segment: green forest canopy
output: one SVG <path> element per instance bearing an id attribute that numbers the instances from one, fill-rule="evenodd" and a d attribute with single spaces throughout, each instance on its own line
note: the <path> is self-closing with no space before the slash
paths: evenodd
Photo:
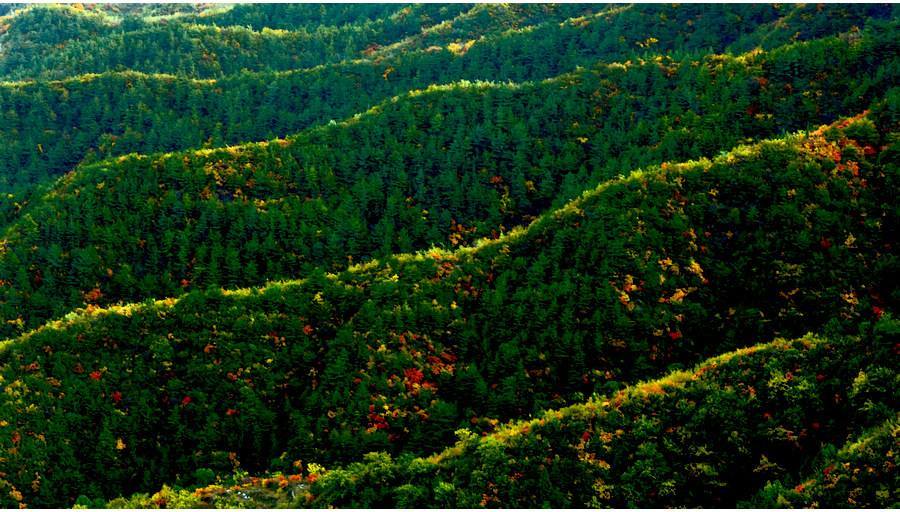
<path id="1" fill-rule="evenodd" d="M 896 6 L 871 5 L 151 5 L 11 6 L 0 11 L 0 370 L 0 505 L 16 506 L 342 506 L 365 507 L 896 506 L 897 365 L 898 239 L 898 47 Z"/>

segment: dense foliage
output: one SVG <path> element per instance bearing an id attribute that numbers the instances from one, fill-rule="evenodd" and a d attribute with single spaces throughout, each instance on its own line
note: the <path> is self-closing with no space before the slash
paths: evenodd
<path id="1" fill-rule="evenodd" d="M 896 7 L 888 5 L 374 5 L 74 4 L 0 7 L 0 302 L 0 507 L 197 507 L 423 507 L 898 506 L 896 464 L 898 421 L 900 167 L 900 43 Z"/>
<path id="2" fill-rule="evenodd" d="M 124 68 L 148 72 L 187 74 L 199 78 L 222 76 L 243 70 L 282 70 L 313 66 L 358 56 L 366 47 L 395 40 L 417 32 L 431 24 L 451 18 L 467 6 L 461 5 L 422 4 L 398 9 L 394 6 L 374 6 L 381 15 L 374 20 L 360 19 L 351 24 L 339 24 L 342 16 L 336 12 L 323 16 L 320 24 L 292 25 L 297 18 L 312 21 L 302 13 L 317 6 L 287 8 L 299 11 L 294 18 L 281 19 L 291 28 L 287 30 L 267 26 L 257 30 L 242 25 L 240 13 L 233 21 L 228 15 L 202 17 L 208 24 L 191 23 L 193 17 L 139 17 L 127 14 L 118 19 L 99 13 L 80 15 L 72 12 L 74 7 L 33 8 L 16 17 L 4 39 L 10 40 L 10 47 L 4 50 L 0 75 L 10 79 L 57 78 Z M 219 21 L 236 23 L 223 26 L 215 25 Z M 270 17 L 281 14 L 268 9 Z"/>
<path id="3" fill-rule="evenodd" d="M 769 507 L 834 505 L 889 508 L 896 505 L 896 407 L 899 397 L 892 379 L 898 359 L 895 347 L 900 330 L 897 320 L 885 318 L 873 325 L 865 324 L 857 335 L 808 336 L 762 344 L 704 361 L 692 370 L 675 373 L 524 422 L 514 422 L 484 437 L 463 428 L 455 433 L 460 440 L 454 447 L 428 458 L 373 453 L 346 468 L 327 471 L 317 464 L 296 464 L 290 472 L 266 478 L 235 477 L 194 491 L 165 489 L 153 495 L 141 494 L 111 502 L 109 506 L 134 508 L 230 506 L 459 507 L 522 507 L 538 503 L 546 507 L 629 507 L 698 504 L 731 508 L 761 487 L 762 498 L 751 505 Z M 772 480 L 795 480 L 810 463 L 816 475 L 788 488 Z M 848 437 L 853 440 L 835 454 L 834 444 Z"/>
<path id="4" fill-rule="evenodd" d="M 496 423 L 617 387 L 722 350 L 779 334 L 797 334 L 836 318 L 876 318 L 897 300 L 884 285 L 897 268 L 895 257 L 881 251 L 896 236 L 887 198 L 896 195 L 896 166 L 881 159 L 897 153 L 896 142 L 886 148 L 873 122 L 863 116 L 818 133 L 749 147 L 710 161 L 653 169 L 604 185 L 529 227 L 471 249 L 386 259 L 335 275 L 316 274 L 301 282 L 270 285 L 263 290 L 193 293 L 178 299 L 107 310 L 95 308 L 9 342 L 4 351 L 4 417 L 8 417 L 10 464 L 20 470 L 3 477 L 18 490 L 40 473 L 44 482 L 28 501 L 42 505 L 75 498 L 77 492 L 100 497 L 124 490 L 138 490 L 206 467 L 222 473 L 236 464 L 256 471 L 299 458 L 330 462 L 353 460 L 354 454 L 377 450 L 430 452 L 445 444 L 462 425 L 490 431 Z M 102 417 L 99 437 L 90 435 Z M 85 455 L 86 438 L 95 440 Z"/>
<path id="5" fill-rule="evenodd" d="M 266 279 L 294 277 L 319 266 L 336 270 L 350 261 L 427 248 L 433 244 L 452 246 L 482 237 L 494 237 L 593 185 L 642 165 L 714 154 L 741 141 L 829 120 L 848 108 L 859 110 L 897 78 L 897 61 L 877 58 L 897 45 L 889 33 L 871 32 L 852 42 L 836 37 L 783 50 L 732 58 L 719 56 L 679 62 L 663 58 L 624 65 L 601 65 L 538 83 L 512 84 L 462 83 L 407 93 L 345 122 L 318 127 L 281 141 L 151 157 L 135 155 L 84 166 L 14 214 L 18 219 L 7 228 L 5 251 L 0 256 L 0 311 L 9 321 L 0 332 L 22 331 L 78 306 L 174 295 L 188 288 L 251 285 Z M 690 97 L 699 83 L 707 93 Z"/>
<path id="6" fill-rule="evenodd" d="M 696 8 L 687 6 L 665 9 L 654 6 L 604 11 L 558 24 L 558 20 L 583 12 L 585 6 L 542 8 L 540 18 L 533 10 L 482 6 L 457 18 L 424 36 L 429 42 L 427 47 L 387 46 L 355 60 L 280 73 L 238 71 L 258 68 L 241 64 L 245 61 L 273 64 L 272 55 L 298 54 L 267 48 L 265 60 L 254 55 L 221 57 L 215 60 L 235 67 L 215 82 L 191 79 L 208 75 L 170 66 L 142 66 L 130 61 L 125 68 L 139 72 L 113 72 L 121 66 L 107 65 L 79 70 L 102 73 L 54 82 L 32 81 L 0 84 L 0 131 L 10 143 L 0 149 L 0 191 L 15 191 L 26 185 L 65 173 L 78 163 L 108 156 L 220 145 L 283 136 L 315 124 L 341 119 L 409 90 L 461 80 L 520 81 L 550 78 L 580 66 L 593 67 L 598 60 L 626 62 L 642 54 L 646 60 L 669 51 L 676 62 L 702 59 L 698 51 L 712 48 L 722 52 L 742 31 L 763 30 L 754 24 L 734 22 L 751 16 L 774 21 L 778 11 L 769 6 L 725 6 Z M 874 20 L 875 35 L 864 44 L 845 40 L 858 53 L 866 53 L 864 68 L 851 71 L 840 62 L 847 50 L 839 47 L 817 53 L 810 66 L 861 78 L 854 88 L 869 87 L 876 67 L 893 61 L 898 49 L 892 23 L 884 27 Z M 524 27 L 487 34 L 480 38 L 459 42 L 451 35 L 456 26 L 475 31 L 472 21 L 485 18 L 506 28 L 538 19 L 550 20 Z M 856 17 L 826 17 L 834 31 L 821 30 L 823 37 L 866 24 L 852 24 Z M 40 26 L 48 26 L 45 16 L 58 16 L 60 24 L 72 16 L 57 14 L 57 9 L 32 9 L 24 19 L 38 18 Z M 18 58 L 44 63 L 5 43 L 6 53 L 0 55 L 0 64 Z M 772 29 L 764 34 L 746 33 L 742 47 L 753 41 L 763 45 L 781 31 Z M 620 26 L 639 34 L 653 34 L 658 41 L 651 45 L 622 34 Z M 198 59 L 183 49 L 163 54 L 194 64 Z M 105 54 L 92 48 L 86 57 L 71 58 L 74 63 L 84 64 Z M 197 28 L 202 36 L 218 41 L 222 37 L 207 26 Z M 158 29 L 187 37 L 179 24 L 170 24 Z M 794 112 L 778 112 L 777 122 L 792 122 Z M 882 17 L 891 11 L 871 6 L 864 8 Z M 131 43 L 120 50 L 129 57 L 138 54 Z M 808 55 L 796 59 L 796 72 L 807 65 Z M 837 97 L 858 98 L 862 91 L 851 94 L 840 92 Z M 804 92 L 804 83 L 792 85 L 798 95 Z M 80 24 L 67 24 L 66 29 L 77 33 Z M 151 74 L 161 72 L 187 73 L 177 76 Z M 94 39 L 83 35 L 78 40 L 93 44 Z M 246 44 L 234 51 L 250 51 Z"/>
<path id="7" fill-rule="evenodd" d="M 788 485 L 782 482 L 767 485 L 756 499 L 748 503 L 752 506 L 773 508 L 777 507 L 784 508 L 818 507 L 824 504 L 863 508 L 898 508 L 896 489 L 900 483 L 897 472 L 897 449 L 900 430 L 898 419 L 894 417 L 848 442 L 839 451 L 832 445 L 826 445 L 823 450 L 822 462 L 813 465 L 813 472 L 801 478 L 791 478 Z M 872 390 L 867 372 L 861 372 L 854 381 L 853 394 L 858 395 L 859 390 Z M 882 369 L 878 377 L 888 382 L 884 377 L 888 375 L 890 369 Z M 866 403 L 866 407 L 878 406 L 882 404 Z"/>
<path id="8" fill-rule="evenodd" d="M 331 505 L 357 507 L 522 507 L 532 504 L 556 507 L 634 507 L 694 505 L 730 507 L 769 479 L 796 472 L 826 443 L 841 441 L 848 433 L 894 419 L 899 396 L 893 383 L 898 357 L 895 347 L 900 333 L 898 322 L 885 320 L 855 338 L 805 338 L 759 346 L 710 360 L 693 370 L 629 388 L 622 392 L 507 427 L 483 439 L 462 432 L 463 441 L 446 452 L 427 459 L 401 459 L 396 462 L 383 455 L 329 473 L 315 481 L 305 502 L 314 506 Z M 890 505 L 891 481 L 869 474 L 864 489 L 875 491 L 872 497 L 849 491 L 846 473 L 843 488 L 806 490 L 802 483 L 795 490 L 813 499 L 818 493 L 831 494 L 825 504 Z M 890 423 L 880 429 L 889 429 L 865 447 L 882 453 L 893 430 Z M 842 481 L 841 469 L 833 476 L 822 470 L 836 482 Z"/>

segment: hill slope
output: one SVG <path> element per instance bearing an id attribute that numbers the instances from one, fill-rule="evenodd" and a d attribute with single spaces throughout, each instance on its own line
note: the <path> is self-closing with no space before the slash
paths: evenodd
<path id="1" fill-rule="evenodd" d="M 305 281 L 273 284 L 262 290 L 195 292 L 181 298 L 105 310 L 93 308 L 6 343 L 2 352 L 4 381 L 9 383 L 0 407 L 8 435 L 0 438 L 8 454 L 5 481 L 35 505 L 69 504 L 79 493 L 97 497 L 150 488 L 203 467 L 229 472 L 235 462 L 250 470 L 272 469 L 280 456 L 332 462 L 346 461 L 370 450 L 431 452 L 447 442 L 461 425 L 490 432 L 495 424 L 644 378 L 772 335 L 797 335 L 840 317 L 851 323 L 896 309 L 895 290 L 885 287 L 897 273 L 896 259 L 887 250 L 897 234 L 890 199 L 896 195 L 896 135 L 880 134 L 870 119 L 860 117 L 807 137 L 794 137 L 739 149 L 715 160 L 653 169 L 608 183 L 525 229 L 475 248 L 388 258 L 335 275 L 313 274 Z M 37 471 L 45 481 L 38 491 L 26 492 Z"/>
<path id="2" fill-rule="evenodd" d="M 485 28 L 528 21 L 529 16 L 551 21 L 485 36 L 462 48 L 456 43 L 419 49 L 402 47 L 354 60 L 283 73 L 233 73 L 213 81 L 190 80 L 188 76 L 104 72 L 56 82 L 39 81 L 0 84 L 0 131 L 11 139 L 0 151 L 0 191 L 11 191 L 65 173 L 82 160 L 137 152 L 148 153 L 259 140 L 287 134 L 362 111 L 392 96 L 415 89 L 462 80 L 518 81 L 540 80 L 601 62 L 621 62 L 670 54 L 678 62 L 697 59 L 710 48 L 725 52 L 735 27 L 763 27 L 754 23 L 738 24 L 727 22 L 728 17 L 750 17 L 730 12 L 731 6 L 705 13 L 684 6 L 663 8 L 661 12 L 639 14 L 631 9 L 607 11 L 559 23 L 552 17 L 576 13 L 559 8 L 548 14 L 505 13 Z M 869 54 L 868 69 L 855 70 L 861 76 L 869 75 L 871 69 L 894 59 L 898 49 L 890 27 L 873 18 L 866 25 L 863 43 L 848 37 L 846 43 Z M 611 26 L 630 26 L 638 33 L 665 36 L 667 43 L 642 47 L 631 41 L 621 41 Z M 821 29 L 824 38 L 857 28 L 834 20 L 832 33 Z M 167 52 L 199 67 L 190 52 Z M 826 60 L 845 54 L 846 49 L 833 48 Z M 501 8 L 492 6 L 475 9 L 480 16 Z M 218 33 L 205 26 L 198 29 L 215 40 Z M 669 33 L 690 24 L 689 34 Z M 184 32 L 174 24 L 159 30 Z M 144 72 L 175 69 L 136 67 Z M 833 60 L 829 69 L 842 69 Z M 705 39 L 715 33 L 718 40 Z"/>
<path id="3" fill-rule="evenodd" d="M 381 6 L 374 8 L 371 17 L 361 16 L 349 24 L 339 12 L 326 13 L 317 24 L 305 15 L 311 8 L 293 8 L 298 14 L 283 19 L 287 30 L 270 25 L 255 29 L 242 22 L 240 13 L 201 14 L 204 24 L 193 23 L 195 16 L 150 16 L 140 9 L 114 13 L 107 9 L 91 12 L 72 6 L 32 6 L 6 18 L 0 41 L 4 43 L 0 57 L 0 76 L 9 79 L 50 79 L 122 69 L 154 73 L 171 73 L 200 78 L 219 77 L 244 70 L 271 71 L 308 67 L 356 57 L 369 45 L 388 42 L 416 33 L 432 24 L 454 16 L 467 6 L 425 4 L 399 7 Z M 285 15 L 285 9 L 270 5 L 238 9 L 251 18 L 250 10 L 271 12 L 270 16 Z"/>
<path id="4" fill-rule="evenodd" d="M 623 65 L 601 65 L 539 83 L 512 84 L 462 83 L 407 93 L 345 122 L 311 129 L 285 141 L 158 156 L 128 156 L 83 167 L 11 214 L 18 219 L 6 228 L 0 263 L 0 314 L 6 321 L 0 332 L 22 331 L 86 303 L 103 304 L 176 294 L 189 287 L 252 285 L 264 280 L 294 277 L 319 266 L 341 268 L 351 256 L 355 261 L 444 244 L 449 246 L 499 234 L 580 193 L 583 188 L 639 166 L 712 154 L 740 142 L 833 119 L 848 108 L 866 108 L 897 77 L 894 62 L 875 59 L 893 40 L 874 35 L 851 42 L 837 37 L 768 53 L 680 62 L 661 59 Z M 699 82 L 707 93 L 687 101 Z"/>
<path id="5" fill-rule="evenodd" d="M 297 504 L 324 507 L 520 507 L 537 503 L 554 507 L 630 507 L 698 505 L 732 507 L 771 479 L 795 473 L 807 466 L 825 443 L 839 442 L 868 428 L 880 427 L 862 441 L 878 461 L 896 438 L 895 413 L 900 397 L 889 376 L 899 362 L 895 347 L 900 338 L 900 324 L 884 320 L 855 338 L 819 338 L 810 336 L 792 341 L 778 341 L 710 359 L 691 372 L 679 372 L 585 404 L 547 413 L 535 420 L 513 424 L 483 439 L 463 432 L 464 440 L 451 449 L 427 459 L 393 461 L 387 456 L 369 456 L 369 462 L 323 474 Z M 896 503 L 890 497 L 891 477 L 896 484 L 895 470 L 888 465 L 882 472 L 853 482 L 862 493 L 848 490 L 847 481 L 837 489 L 809 483 L 797 486 L 797 493 L 823 507 L 865 504 L 886 507 Z M 852 445 L 839 456 L 845 461 L 852 452 L 866 451 Z M 842 480 L 843 467 L 830 476 L 830 483 Z"/>
<path id="6" fill-rule="evenodd" d="M 900 45 L 897 8 L 890 5 L 449 5 L 0 5 L 0 229 L 0 507 L 186 507 L 478 507 L 897 506 L 897 472 L 900 240 Z"/>

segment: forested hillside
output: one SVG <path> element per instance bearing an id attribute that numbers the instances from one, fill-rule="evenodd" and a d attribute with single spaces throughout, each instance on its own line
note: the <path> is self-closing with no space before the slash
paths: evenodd
<path id="1" fill-rule="evenodd" d="M 442 507 L 897 506 L 898 356 L 900 141 L 900 44 L 896 7 L 889 5 L 314 5 L 15 5 L 0 16 L 0 373 L 0 504 L 9 507 L 274 507 Z"/>
<path id="2" fill-rule="evenodd" d="M 4 328 L 30 328 L 75 306 L 173 295 L 184 289 L 214 285 L 247 286 L 265 278 L 291 278 L 321 265 L 330 270 L 358 259 L 426 248 L 435 243 L 449 247 L 484 237 L 493 238 L 592 185 L 641 165 L 713 155 L 755 135 L 770 135 L 831 119 L 844 109 L 863 110 L 870 90 L 886 90 L 898 80 L 896 66 L 879 58 L 897 45 L 889 30 L 861 34 L 852 47 L 841 37 L 795 45 L 790 50 L 679 61 L 663 58 L 626 64 L 600 64 L 537 83 L 455 83 L 400 95 L 349 120 L 311 129 L 281 141 L 158 156 L 130 156 L 87 165 L 43 192 L 43 198 L 18 210 L 6 233 L 6 251 L 0 257 L 4 317 L 15 321 Z M 696 84 L 703 84 L 705 95 L 689 97 Z"/>
<path id="3" fill-rule="evenodd" d="M 83 71 L 97 73 L 53 81 L 21 81 L 0 83 L 0 110 L 6 113 L 0 132 L 12 142 L 0 150 L 0 192 L 8 192 L 68 172 L 78 162 L 134 152 L 143 153 L 228 144 L 287 135 L 310 126 L 344 118 L 406 91 L 463 80 L 500 82 L 541 80 L 598 63 L 625 63 L 667 56 L 677 62 L 702 61 L 706 54 L 725 52 L 736 44 L 735 56 L 757 48 L 775 48 L 766 42 L 793 28 L 783 23 L 776 28 L 734 22 L 750 15 L 773 21 L 778 11 L 766 5 L 682 7 L 671 13 L 655 13 L 653 6 L 601 10 L 596 14 L 491 32 L 482 26 L 483 36 L 460 42 L 448 35 L 432 42 L 445 44 L 399 51 L 387 47 L 358 54 L 357 59 L 282 72 L 250 72 L 255 67 L 238 65 L 235 73 L 213 80 L 195 80 L 209 75 L 194 71 L 175 76 L 156 74 L 179 71 L 159 66 L 127 65 L 129 73 L 110 63 Z M 897 51 L 894 25 L 872 17 L 871 44 L 856 48 L 872 65 L 885 64 Z M 850 38 L 866 25 L 842 10 L 864 10 L 885 18 L 892 10 L 881 6 L 842 7 L 830 16 L 807 16 L 810 20 L 827 19 L 836 29 L 823 35 Z M 530 11 L 509 13 L 496 6 L 482 6 L 442 27 L 465 26 L 477 15 L 481 19 L 499 9 L 504 28 L 536 18 Z M 814 61 L 794 57 L 793 68 L 812 67 L 842 72 L 841 63 L 828 60 L 845 58 L 846 50 L 818 53 Z M 0 60 L 0 77 L 20 78 L 1 66 L 16 57 L 12 27 L 1 41 L 8 55 Z M 650 43 L 616 31 L 618 25 L 640 34 L 657 34 L 658 41 Z M 559 6 L 555 18 L 581 13 L 585 9 Z M 694 20 L 718 24 L 701 31 L 694 29 Z M 184 53 L 171 51 L 162 55 L 170 59 Z M 21 16 L 38 17 L 38 8 Z M 252 56 L 255 63 L 272 61 Z M 103 55 L 103 50 L 89 52 L 94 56 Z M 281 54 L 272 48 L 259 51 Z M 179 30 L 168 24 L 165 30 Z"/>

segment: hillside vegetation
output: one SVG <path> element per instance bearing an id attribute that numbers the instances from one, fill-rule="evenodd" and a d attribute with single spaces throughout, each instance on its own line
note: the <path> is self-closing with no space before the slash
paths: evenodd
<path id="1" fill-rule="evenodd" d="M 299 55 L 294 51 L 265 47 L 266 56 L 216 58 L 235 67 L 220 77 L 169 66 L 107 65 L 67 72 L 60 81 L 27 81 L 0 83 L 0 110 L 6 113 L 0 124 L 0 133 L 9 135 L 10 145 L 0 149 L 0 192 L 18 192 L 23 185 L 38 183 L 67 172 L 81 161 L 134 152 L 146 153 L 227 144 L 284 136 L 316 124 L 341 119 L 408 90 L 465 80 L 522 82 L 550 78 L 582 66 L 591 68 L 599 60 L 609 63 L 667 55 L 678 62 L 700 60 L 704 53 L 728 51 L 730 42 L 740 37 L 749 52 L 756 46 L 775 47 L 766 42 L 782 33 L 774 28 L 742 35 L 734 30 L 749 31 L 757 25 L 735 21 L 757 16 L 775 23 L 777 8 L 758 6 L 657 7 L 649 6 L 601 10 L 584 16 L 584 6 L 522 8 L 481 6 L 440 26 L 470 32 L 472 19 L 483 19 L 485 35 L 461 43 L 448 36 L 422 48 L 407 45 L 375 47 L 340 62 L 317 65 L 294 63 L 277 68 L 287 70 L 279 73 L 240 64 L 245 61 L 273 64 L 272 55 Z M 870 21 L 878 42 L 858 44 L 848 39 L 857 52 L 865 52 L 869 69 L 861 70 L 861 78 L 897 54 L 892 24 L 884 25 L 876 18 Z M 846 13 L 824 16 L 825 11 L 802 18 L 812 25 L 821 17 L 830 23 L 818 31 L 820 39 L 868 26 L 864 23 L 852 24 L 866 11 L 884 17 L 891 11 L 872 6 L 850 18 Z M 16 49 L 12 27 L 0 55 L 0 65 L 21 57 L 31 63 L 44 62 Z M 13 19 L 28 26 L 34 16 L 46 27 L 45 15 L 68 19 L 55 9 L 33 9 Z M 832 70 L 844 71 L 833 59 L 841 59 L 846 49 L 820 54 L 812 66 L 826 65 Z M 106 43 L 70 61 L 83 64 L 100 57 L 113 46 Z M 201 59 L 186 49 L 165 51 L 165 58 L 182 58 L 192 64 Z M 624 35 L 618 27 L 627 27 L 635 33 L 655 35 L 653 44 Z M 218 42 L 220 34 L 206 25 L 191 28 Z M 177 23 L 156 29 L 187 37 Z M 134 44 L 128 43 L 120 50 L 132 57 Z M 78 39 L 92 45 L 95 38 L 84 36 Z M 28 78 L 6 72 L 6 78 Z M 245 43 L 234 51 L 250 51 Z M 536 19 L 552 20 L 527 26 Z M 76 31 L 80 25 L 73 24 L 66 29 Z M 210 76 L 218 80 L 193 80 Z M 793 116 L 777 116 L 783 122 Z M 777 26 L 791 30 L 786 22 Z M 180 73 L 177 77 L 158 73 Z M 801 58 L 796 67 L 806 66 Z"/>
<path id="2" fill-rule="evenodd" d="M 731 507 L 768 479 L 794 474 L 826 443 L 841 442 L 848 433 L 866 427 L 878 427 L 880 421 L 895 419 L 896 391 L 891 382 L 898 360 L 894 347 L 899 333 L 897 322 L 883 322 L 855 338 L 806 338 L 757 346 L 709 360 L 691 372 L 679 372 L 585 404 L 545 414 L 536 420 L 510 425 L 483 439 L 466 432 L 459 433 L 464 440 L 449 450 L 428 459 L 392 461 L 390 457 L 370 457 L 368 462 L 326 474 L 313 485 L 305 500 L 313 506 L 416 507 L 519 507 L 534 503 L 559 507 L 632 507 L 698 505 Z M 797 504 L 806 504 L 821 494 L 829 495 L 825 502 L 886 507 L 897 503 L 889 496 L 897 478 L 892 468 L 862 484 L 863 496 L 844 487 L 832 490 L 810 483 L 796 485 Z M 869 437 L 841 451 L 840 461 L 862 450 L 881 458 L 895 428 L 889 422 Z M 840 478 L 823 469 L 823 477 Z"/>
<path id="3" fill-rule="evenodd" d="M 155 156 L 133 155 L 82 166 L 17 209 L 3 237 L 5 249 L 0 256 L 0 311 L 8 321 L 0 332 L 20 332 L 78 306 L 174 295 L 186 289 L 214 286 L 247 286 L 265 279 L 291 278 L 320 266 L 332 271 L 350 262 L 440 245 L 451 247 L 483 237 L 493 238 L 580 193 L 581 189 L 643 165 L 715 154 L 745 140 L 834 119 L 841 111 L 868 107 L 872 91 L 884 90 L 898 78 L 895 62 L 874 59 L 896 43 L 887 33 L 866 34 L 852 42 L 837 37 L 784 50 L 736 57 L 716 56 L 680 62 L 662 58 L 625 64 L 601 64 L 538 83 L 511 84 L 462 82 L 404 94 L 340 123 L 330 123 L 275 142 Z M 698 83 L 707 94 L 690 97 Z"/>
<path id="4" fill-rule="evenodd" d="M 603 392 L 756 339 L 820 328 L 831 319 L 877 318 L 898 299 L 884 285 L 896 271 L 895 257 L 884 251 L 897 234 L 885 207 L 896 192 L 895 165 L 881 159 L 897 153 L 896 142 L 886 148 L 872 120 L 861 116 L 819 133 L 740 149 L 714 160 L 655 168 L 604 185 L 527 228 L 471 249 L 391 258 L 333 275 L 320 274 L 258 290 L 194 293 L 178 299 L 105 310 L 93 308 L 7 343 L 3 353 L 9 431 L 33 433 L 10 437 L 22 479 L 39 472 L 48 480 L 34 504 L 54 503 L 70 488 L 99 497 L 138 484 L 135 490 L 204 468 L 224 471 L 234 464 L 254 471 L 269 467 L 282 453 L 304 453 L 321 462 L 345 461 L 370 450 L 428 453 L 447 441 L 462 424 L 491 431 L 494 424 L 598 392 Z M 103 417 L 96 445 L 84 455 L 85 441 Z M 834 197 L 854 197 L 852 210 Z M 24 487 L 7 475 L 10 487 Z"/>
<path id="5" fill-rule="evenodd" d="M 0 7 L 0 473 L 2 507 L 457 507 L 897 507 L 897 473 L 900 241 L 900 53 L 895 6 L 888 5 L 509 5 L 233 5 L 76 5 Z"/>

